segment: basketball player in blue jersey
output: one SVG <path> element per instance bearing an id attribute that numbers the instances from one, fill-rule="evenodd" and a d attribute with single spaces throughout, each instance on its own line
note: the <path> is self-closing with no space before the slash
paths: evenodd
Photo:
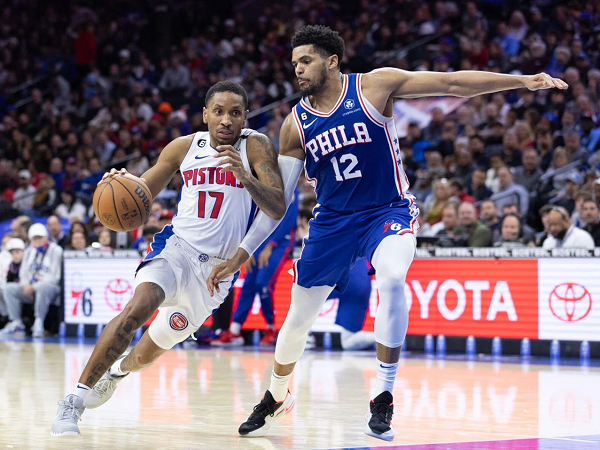
<path id="1" fill-rule="evenodd" d="M 304 161 L 307 177 L 314 185 L 317 195 L 317 203 L 301 257 L 295 266 L 291 306 L 277 341 L 274 368 L 269 389 L 247 420 L 239 427 L 239 434 L 247 436 L 263 436 L 275 420 L 291 410 L 294 400 L 288 389 L 288 383 L 296 362 L 303 353 L 308 331 L 318 315 L 323 303 L 334 288 L 343 291 L 348 283 L 348 274 L 356 259 L 366 257 L 376 271 L 380 300 L 375 321 L 375 332 L 377 343 L 377 389 L 371 402 L 365 432 L 369 435 L 386 440 L 392 440 L 393 388 L 401 349 L 408 326 L 408 309 L 404 291 L 406 275 L 415 253 L 418 212 L 413 197 L 409 195 L 392 114 L 394 99 L 430 96 L 448 96 L 469 97 L 510 89 L 525 88 L 532 90 L 553 88 L 566 89 L 567 84 L 544 73 L 532 76 L 515 76 L 487 72 L 463 71 L 450 73 L 410 72 L 393 68 L 381 68 L 365 74 L 342 74 L 339 67 L 344 55 L 344 42 L 337 32 L 322 26 L 305 26 L 296 33 L 292 42 L 292 61 L 303 97 L 283 123 L 280 135 L 280 159 L 289 157 Z M 217 266 L 209 278 L 209 288 L 238 267 L 234 263 Z"/>
<path id="2" fill-rule="evenodd" d="M 206 282 L 213 268 L 221 262 L 232 258 L 244 241 L 248 232 L 259 245 L 269 234 L 256 235 L 254 222 L 257 206 L 270 221 L 284 217 L 287 197 L 291 201 L 296 183 L 286 190 L 280 172 L 277 153 L 271 141 L 265 136 L 252 130 L 242 129 L 247 114 L 248 104 L 247 94 L 240 84 L 226 81 L 218 83 L 208 90 L 203 114 L 209 130 L 176 139 L 163 149 L 156 164 L 142 175 L 139 182 L 147 185 L 153 198 L 165 188 L 177 171 L 181 171 L 183 183 L 177 216 L 155 236 L 150 251 L 136 272 L 134 295 L 122 312 L 106 325 L 73 391 L 61 401 L 52 428 L 52 435 L 79 435 L 78 421 L 86 408 L 95 408 L 105 403 L 112 395 L 120 381 L 131 372 L 140 371 L 150 366 L 158 357 L 193 333 L 223 301 L 235 282 L 237 273 L 221 280 L 223 289 L 216 297 L 208 292 Z M 158 307 L 159 313 L 146 332 L 128 354 L 127 349 L 136 331 L 150 318 Z M 114 169 L 103 178 L 119 173 Z"/>

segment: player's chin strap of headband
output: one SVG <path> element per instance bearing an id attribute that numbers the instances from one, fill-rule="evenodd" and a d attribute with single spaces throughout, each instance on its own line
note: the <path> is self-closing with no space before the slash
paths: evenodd
<path id="1" fill-rule="evenodd" d="M 275 220 L 269 217 L 260 210 L 240 245 L 240 247 L 247 251 L 251 256 L 259 247 L 273 232 L 277 227 L 281 220 Z M 295 189 L 297 185 L 299 177 L 305 164 L 299 159 L 288 156 L 278 156 L 278 162 L 284 186 L 284 191 L 286 206 L 286 212 L 293 199 Z"/>

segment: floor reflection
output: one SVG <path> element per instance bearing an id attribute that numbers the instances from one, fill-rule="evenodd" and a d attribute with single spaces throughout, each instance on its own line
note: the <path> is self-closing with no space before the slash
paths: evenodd
<path id="1" fill-rule="evenodd" d="M 280 422 L 269 439 L 249 440 L 238 438 L 236 430 L 262 395 L 270 374 L 273 354 L 249 351 L 175 350 L 166 354 L 153 366 L 141 374 L 132 374 L 121 383 L 114 397 L 99 409 L 86 411 L 81 422 L 82 437 L 77 438 L 77 448 L 106 448 L 110 445 L 171 448 L 331 448 L 390 445 L 362 435 L 367 403 L 377 378 L 372 357 L 363 354 L 321 353 L 307 354 L 299 363 L 292 381 L 292 389 L 298 397 L 297 407 L 287 420 Z M 501 363 L 450 361 L 426 359 L 403 359 L 395 388 L 395 426 L 397 430 L 395 445 L 540 437 L 555 437 L 599 434 L 600 425 L 600 369 Z M 65 440 L 49 437 L 49 428 L 59 399 L 73 388 L 92 350 L 88 345 L 30 343 L 1 341 L 0 349 L 0 443 L 18 448 L 62 448 Z"/>

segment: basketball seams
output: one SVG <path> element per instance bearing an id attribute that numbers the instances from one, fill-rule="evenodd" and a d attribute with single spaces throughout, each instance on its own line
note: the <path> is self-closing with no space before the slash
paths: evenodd
<path id="1" fill-rule="evenodd" d="M 125 176 L 123 177 L 135 183 L 141 187 L 143 189 L 149 193 L 148 197 L 150 200 L 150 204 L 153 201 L 152 194 L 147 186 L 138 181 L 133 178 L 127 177 Z"/>
<path id="2" fill-rule="evenodd" d="M 113 180 L 119 183 L 131 197 L 134 201 L 134 203 L 140 214 L 140 217 L 144 217 L 144 215 L 142 212 L 142 210 L 139 205 L 137 201 L 126 185 L 117 179 L 119 178 L 113 178 Z M 145 221 L 145 220 L 141 223 L 143 224 Z"/>
<path id="3" fill-rule="evenodd" d="M 111 184 L 110 182 L 109 185 L 111 187 L 112 193 L 112 198 L 115 214 L 117 217 L 117 219 L 121 227 L 121 231 L 125 231 L 126 230 L 122 223 L 118 213 L 118 211 L 115 198 L 115 193 L 114 189 Z"/>
<path id="4" fill-rule="evenodd" d="M 103 194 L 107 187 L 110 183 L 111 182 L 107 181 L 103 184 L 105 184 L 104 188 L 99 192 L 97 202 L 97 206 L 96 210 L 97 212 L 97 216 L 100 217 L 100 200 Z M 98 189 L 98 188 L 99 187 L 95 188 Z"/>

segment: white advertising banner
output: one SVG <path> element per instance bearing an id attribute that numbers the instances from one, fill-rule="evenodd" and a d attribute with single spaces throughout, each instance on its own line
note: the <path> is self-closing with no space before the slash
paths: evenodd
<path id="1" fill-rule="evenodd" d="M 136 269 L 141 259 L 130 258 L 98 259 L 68 259 L 64 259 L 64 293 L 65 323 L 106 324 L 122 310 L 133 295 L 134 277 Z"/>
<path id="2" fill-rule="evenodd" d="M 538 259 L 538 289 L 539 339 L 580 340 L 600 341 L 600 259 Z"/>

